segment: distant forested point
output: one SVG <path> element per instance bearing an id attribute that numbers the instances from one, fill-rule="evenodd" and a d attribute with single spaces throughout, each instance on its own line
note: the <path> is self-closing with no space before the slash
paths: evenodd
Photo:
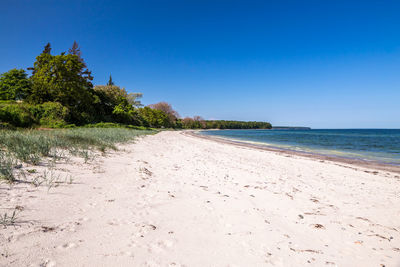
<path id="1" fill-rule="evenodd" d="M 37 56 L 33 66 L 27 69 L 31 72 L 30 76 L 24 69 L 14 68 L 0 75 L 0 128 L 8 128 L 23 127 L 27 128 L 38 127 L 61 128 L 87 125 L 91 127 L 111 127 L 124 126 L 152 128 L 201 129 L 268 129 L 272 126 L 266 122 L 255 122 L 212 120 L 204 120 L 201 116 L 187 117 L 182 119 L 169 103 L 161 102 L 147 106 L 143 106 L 140 100 L 143 96 L 140 92 L 129 93 L 124 87 L 118 86 L 110 75 L 106 85 L 93 85 L 93 76 L 82 56 L 78 43 L 74 42 L 69 50 L 58 55 L 52 55 L 50 42 L 45 46 L 42 52 Z"/>
<path id="2" fill-rule="evenodd" d="M 281 130 L 311 130 L 311 128 L 309 127 L 304 127 L 288 126 L 273 126 L 272 129 Z"/>
<path id="3" fill-rule="evenodd" d="M 182 128 L 189 129 L 271 129 L 271 124 L 267 122 L 247 121 L 239 121 L 217 120 L 206 120 L 199 118 L 194 117 L 196 118 L 184 118 L 182 121 Z"/>

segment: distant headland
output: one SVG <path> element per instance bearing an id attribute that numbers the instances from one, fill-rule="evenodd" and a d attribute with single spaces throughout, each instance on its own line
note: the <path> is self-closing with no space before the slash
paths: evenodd
<path id="1" fill-rule="evenodd" d="M 293 126 L 295 127 L 291 126 L 272 126 L 271 130 L 311 130 L 311 128 L 309 127 L 303 127 Z"/>

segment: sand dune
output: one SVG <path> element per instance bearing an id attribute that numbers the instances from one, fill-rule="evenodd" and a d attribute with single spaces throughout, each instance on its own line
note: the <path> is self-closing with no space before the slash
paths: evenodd
<path id="1" fill-rule="evenodd" d="M 163 132 L 153 136 L 147 136 L 132 144 L 122 146 L 123 151 L 112 152 L 87 164 L 78 159 L 56 166 L 56 172 L 73 177 L 73 181 L 50 189 L 43 186 L 36 187 L 22 183 L 11 187 L 5 184 L 0 185 L 0 211 L 15 209 L 17 205 L 21 210 L 17 224 L 0 230 L 0 266 L 376 266 L 400 266 L 400 179 L 398 174 L 380 170 L 375 172 L 358 167 L 351 167 L 332 162 L 231 145 L 198 138 L 179 132 Z"/>

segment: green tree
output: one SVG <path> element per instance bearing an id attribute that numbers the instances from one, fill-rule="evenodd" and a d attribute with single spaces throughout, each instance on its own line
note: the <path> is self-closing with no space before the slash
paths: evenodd
<path id="1" fill-rule="evenodd" d="M 27 73 L 22 69 L 13 69 L 0 75 L 0 100 L 22 100 L 26 98 L 29 94 L 31 89 L 31 83 L 27 76 Z"/>
<path id="2" fill-rule="evenodd" d="M 72 46 L 68 51 L 68 53 L 72 55 L 76 55 L 83 61 L 81 58 L 81 52 L 78 44 L 75 40 Z"/>
<path id="3" fill-rule="evenodd" d="M 179 116 L 178 112 L 174 110 L 170 104 L 166 102 L 160 102 L 158 103 L 149 105 L 150 108 L 160 110 L 167 114 L 169 117 L 171 122 L 175 122 L 178 120 Z"/>
<path id="4" fill-rule="evenodd" d="M 137 97 L 142 95 L 139 93 L 128 93 L 125 89 L 115 85 L 99 85 L 94 87 L 94 90 L 100 101 L 97 105 L 96 111 L 101 114 L 101 120 L 107 120 L 105 121 L 116 120 L 119 122 L 134 124 L 140 123 L 137 117 L 138 116 L 136 108 L 140 102 Z"/>
<path id="5" fill-rule="evenodd" d="M 94 111 L 93 106 L 98 100 L 94 94 L 92 82 L 93 78 L 87 69 L 85 64 L 81 58 L 77 55 L 71 54 L 51 55 L 46 45 L 45 49 L 36 59 L 31 77 L 32 83 L 32 91 L 28 99 L 31 103 L 38 104 L 46 102 L 58 102 L 62 105 L 67 107 L 70 111 L 69 116 L 69 121 L 79 124 L 89 122 L 92 118 Z"/>
<path id="6" fill-rule="evenodd" d="M 113 82 L 111 74 L 110 75 L 109 80 L 107 84 L 109 86 L 113 86 L 114 84 L 114 82 Z"/>
<path id="7" fill-rule="evenodd" d="M 156 128 L 160 128 L 165 127 L 163 128 L 173 127 L 173 124 L 166 113 L 160 110 L 154 109 L 151 108 L 146 106 L 147 107 L 140 108 L 139 111 L 140 116 L 143 118 L 145 126 L 153 127 Z"/>
<path id="8" fill-rule="evenodd" d="M 48 42 L 44 48 L 43 53 L 50 54 L 51 52 L 51 44 L 49 43 Z"/>

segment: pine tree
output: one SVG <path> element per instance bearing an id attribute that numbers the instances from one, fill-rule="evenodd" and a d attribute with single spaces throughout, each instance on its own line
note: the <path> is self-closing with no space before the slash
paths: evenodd
<path id="1" fill-rule="evenodd" d="M 69 54 L 76 55 L 81 59 L 81 52 L 77 42 L 75 40 L 71 48 L 68 50 Z"/>
<path id="2" fill-rule="evenodd" d="M 43 52 L 41 53 L 50 54 L 51 52 L 51 46 L 49 42 L 48 42 L 44 48 Z"/>
<path id="3" fill-rule="evenodd" d="M 93 78 L 90 71 L 87 68 L 87 66 L 83 59 L 81 55 L 81 51 L 77 42 L 75 40 L 72 46 L 68 51 L 68 54 L 73 55 L 79 56 L 78 57 L 79 61 L 82 63 L 85 69 L 82 73 L 84 75 L 91 81 L 93 80 Z"/>
<path id="4" fill-rule="evenodd" d="M 40 64 L 44 65 L 45 64 L 49 61 L 49 58 L 51 58 L 51 46 L 49 42 L 45 45 L 45 46 L 41 54 L 39 55 L 41 60 Z M 29 67 L 26 69 L 32 71 L 32 75 L 35 75 L 37 68 L 33 67 Z"/>
<path id="5" fill-rule="evenodd" d="M 107 84 L 109 86 L 113 86 L 114 84 L 114 82 L 113 82 L 111 74 L 110 75 L 109 80 Z"/>

